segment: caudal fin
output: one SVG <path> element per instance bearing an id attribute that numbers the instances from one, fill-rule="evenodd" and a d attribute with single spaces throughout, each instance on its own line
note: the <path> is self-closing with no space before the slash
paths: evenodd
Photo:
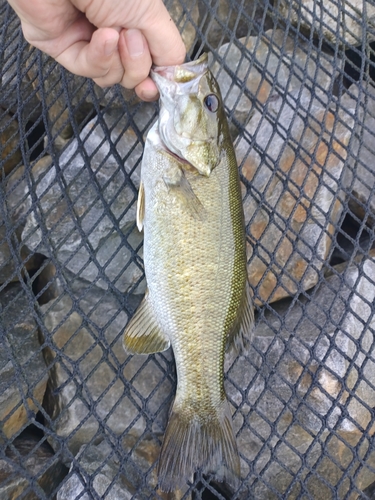
<path id="1" fill-rule="evenodd" d="M 240 477 L 240 464 L 236 440 L 233 430 L 231 413 L 226 399 L 219 408 L 214 408 L 209 415 L 201 416 L 195 413 L 184 411 L 180 408 L 173 407 L 166 430 L 161 451 L 158 471 L 159 487 L 164 491 L 171 491 L 182 487 L 188 479 L 192 479 L 194 472 L 201 468 L 204 473 L 214 473 L 218 481 L 222 481 L 228 478 Z"/>

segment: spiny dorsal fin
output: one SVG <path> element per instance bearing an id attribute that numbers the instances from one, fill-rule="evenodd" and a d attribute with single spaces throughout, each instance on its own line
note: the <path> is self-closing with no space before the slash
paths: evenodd
<path id="1" fill-rule="evenodd" d="M 252 339 L 254 320 L 254 312 L 250 290 L 250 287 L 247 281 L 239 309 L 236 323 L 232 331 L 228 336 L 226 348 L 228 350 L 235 349 L 235 351 L 239 353 L 247 350 Z"/>
<path id="2" fill-rule="evenodd" d="M 138 195 L 137 207 L 136 218 L 136 222 L 138 230 L 141 232 L 143 228 L 143 223 L 145 211 L 145 204 L 144 187 L 142 181 L 141 181 L 139 190 Z"/>
<path id="3" fill-rule="evenodd" d="M 170 341 L 160 329 L 155 318 L 153 310 L 148 298 L 148 291 L 145 296 L 137 310 L 125 329 L 123 343 L 125 351 L 131 354 L 149 354 L 164 351 L 170 347 Z"/>

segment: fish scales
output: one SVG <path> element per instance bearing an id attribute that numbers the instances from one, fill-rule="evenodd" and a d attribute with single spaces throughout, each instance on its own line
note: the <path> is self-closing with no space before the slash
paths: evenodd
<path id="1" fill-rule="evenodd" d="M 206 405 L 203 394 L 210 400 L 223 400 L 222 386 L 215 383 L 223 377 L 222 364 L 226 339 L 226 328 L 227 318 L 237 311 L 230 311 L 232 290 L 228 285 L 228 280 L 232 281 L 234 269 L 234 247 L 243 245 L 241 241 L 236 241 L 229 204 L 229 179 L 227 166 L 223 162 L 206 178 L 187 176 L 196 195 L 202 202 L 206 215 L 203 221 L 194 219 L 173 193 L 169 193 L 162 178 L 166 162 L 175 162 L 174 158 L 170 159 L 156 149 L 149 150 L 153 165 L 142 178 L 144 184 L 146 205 L 144 224 L 145 229 L 144 254 L 151 303 L 163 329 L 171 339 L 177 367 L 179 384 L 178 397 L 194 404 L 201 391 L 198 403 Z M 206 367 L 206 357 L 215 362 L 215 373 Z M 191 359 L 195 359 L 195 365 L 191 367 Z M 223 340 L 218 343 L 218 335 Z"/>
<path id="2" fill-rule="evenodd" d="M 144 229 L 144 262 L 148 291 L 139 309 L 127 327 L 124 338 L 125 349 L 131 353 L 156 352 L 172 346 L 177 367 L 177 389 L 162 448 L 159 466 L 159 486 L 167 491 L 181 487 L 197 469 L 215 473 L 219 479 L 239 475 L 239 460 L 229 407 L 225 394 L 223 369 L 226 346 L 240 345 L 250 333 L 253 317 L 247 286 L 244 220 L 237 165 L 218 87 L 207 67 L 207 60 L 204 55 L 200 60 L 176 67 L 156 68 L 152 74 L 161 94 L 160 117 L 147 135 L 142 165 L 137 224 Z"/>

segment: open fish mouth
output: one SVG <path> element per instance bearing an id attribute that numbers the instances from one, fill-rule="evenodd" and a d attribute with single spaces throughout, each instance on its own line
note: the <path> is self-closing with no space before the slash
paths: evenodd
<path id="1" fill-rule="evenodd" d="M 207 53 L 203 53 L 199 59 L 186 63 L 180 65 L 172 66 L 153 66 L 151 70 L 151 77 L 155 74 L 159 75 L 168 80 L 178 83 L 186 83 L 190 82 L 203 75 L 207 71 L 208 67 L 208 57 Z"/>

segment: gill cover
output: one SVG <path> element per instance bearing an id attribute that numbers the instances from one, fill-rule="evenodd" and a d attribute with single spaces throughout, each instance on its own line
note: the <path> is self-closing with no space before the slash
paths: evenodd
<path id="1" fill-rule="evenodd" d="M 194 61 L 177 66 L 155 67 L 151 72 L 151 76 L 160 93 L 159 134 L 166 149 L 187 162 L 201 175 L 209 176 L 211 172 L 219 163 L 222 137 L 221 125 L 222 101 L 219 88 L 208 68 L 207 59 L 207 54 L 203 54 L 200 58 Z"/>

